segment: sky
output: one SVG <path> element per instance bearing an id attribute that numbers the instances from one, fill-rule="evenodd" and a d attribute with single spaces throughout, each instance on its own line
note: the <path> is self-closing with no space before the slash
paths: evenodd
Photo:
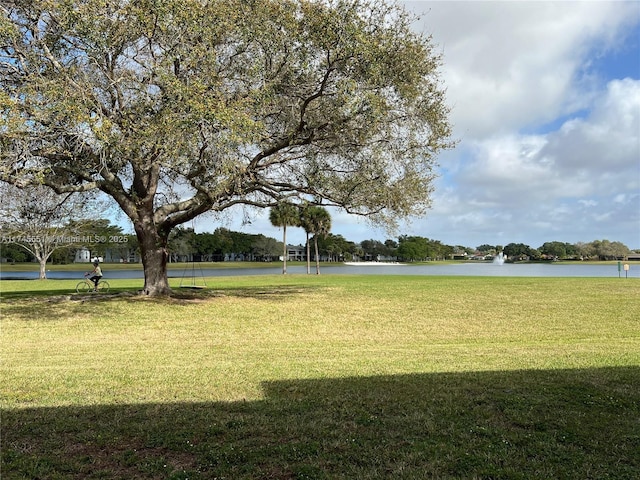
<path id="1" fill-rule="evenodd" d="M 410 1 L 398 2 L 421 18 L 413 24 L 416 30 L 429 36 L 443 57 L 441 72 L 458 146 L 440 156 L 432 208 L 425 217 L 414 219 L 394 233 L 372 227 L 364 220 L 332 209 L 332 232 L 352 241 L 396 239 L 398 235 L 417 235 L 437 240 L 445 244 L 471 247 L 523 243 L 536 249 L 549 240 L 573 243 L 607 239 L 640 249 L 640 1 L 504 1 L 436 2 Z M 233 230 L 282 238 L 282 230 L 271 226 L 266 212 L 252 216 L 250 225 L 230 216 L 223 224 L 204 218 L 195 225 L 196 231 L 212 231 L 220 225 Z M 288 244 L 304 243 L 305 235 L 302 229 L 288 228 Z"/>

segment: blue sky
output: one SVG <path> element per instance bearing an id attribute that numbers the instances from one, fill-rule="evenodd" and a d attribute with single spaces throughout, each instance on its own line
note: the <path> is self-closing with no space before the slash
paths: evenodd
<path id="1" fill-rule="evenodd" d="M 394 235 L 372 227 L 364 220 L 333 210 L 333 232 L 353 241 L 394 238 L 399 234 L 420 235 L 451 245 L 474 247 L 482 244 L 501 245 L 521 242 L 536 248 L 547 241 L 588 242 L 598 239 L 618 240 L 631 248 L 640 248 L 640 1 L 602 1 L 568 2 L 510 1 L 432 2 L 408 1 L 400 3 L 421 17 L 415 24 L 416 30 L 430 35 L 444 56 L 442 74 L 458 147 L 441 156 L 433 207 L 427 215 L 401 227 Z M 219 219 L 204 218 L 195 223 L 196 231 L 212 231 L 219 226 L 281 238 L 281 230 L 270 226 L 267 212 L 254 215 L 249 225 L 237 221 L 238 211 Z M 288 229 L 288 243 L 304 243 L 304 233 L 299 229 Z"/>

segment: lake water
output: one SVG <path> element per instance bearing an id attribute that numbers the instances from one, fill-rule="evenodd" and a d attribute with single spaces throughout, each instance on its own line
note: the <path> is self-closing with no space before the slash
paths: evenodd
<path id="1" fill-rule="evenodd" d="M 546 264 L 508 264 L 498 265 L 490 263 L 461 263 L 450 264 L 418 265 L 343 265 L 321 266 L 321 274 L 362 275 L 420 275 L 443 276 L 564 277 L 625 277 L 625 271 L 619 272 L 617 264 L 564 264 L 560 263 Z M 185 269 L 169 269 L 168 277 L 175 278 L 258 275 L 268 275 L 279 274 L 283 271 L 281 266 L 258 268 L 201 268 L 196 265 Z M 104 279 L 144 279 L 142 270 L 109 270 L 109 264 L 103 266 Z M 48 271 L 47 276 L 51 279 L 82 279 L 85 270 L 76 271 Z M 38 279 L 38 271 L 24 272 L 3 272 L 0 265 L 0 279 Z M 636 264 L 631 263 L 626 278 L 640 278 L 640 263 Z M 288 274 L 306 274 L 306 266 L 287 266 Z M 311 273 L 315 275 L 315 265 L 312 265 Z"/>

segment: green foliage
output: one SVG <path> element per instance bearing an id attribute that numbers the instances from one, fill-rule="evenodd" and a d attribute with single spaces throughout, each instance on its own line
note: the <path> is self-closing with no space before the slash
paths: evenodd
<path id="1" fill-rule="evenodd" d="M 476 250 L 482 253 L 495 253 L 503 250 L 501 249 L 503 248 L 497 249 L 497 247 L 496 246 L 485 244 L 476 247 Z"/>
<path id="2" fill-rule="evenodd" d="M 591 248 L 595 255 L 604 260 L 612 260 L 619 257 L 623 257 L 630 252 L 627 246 L 626 246 L 620 242 L 613 242 L 606 240 L 596 240 L 591 243 Z"/>
<path id="3" fill-rule="evenodd" d="M 566 243 L 554 241 L 555 242 L 545 242 L 539 249 L 542 254 L 553 257 L 561 258 L 565 258 L 569 255 L 575 253 L 571 251 L 571 245 Z"/>
<path id="4" fill-rule="evenodd" d="M 628 247 L 620 242 L 613 242 L 606 240 L 597 240 L 587 243 L 579 242 L 574 244 L 556 241 L 546 242 L 538 249 L 533 249 L 529 246 L 521 243 L 511 243 L 504 247 L 504 253 L 511 258 L 519 259 L 526 258 L 537 259 L 542 255 L 548 257 L 560 259 L 584 259 L 597 258 L 601 260 L 614 260 L 618 258 L 624 258 L 630 251 Z"/>
<path id="5" fill-rule="evenodd" d="M 18 263 L 31 261 L 35 259 L 32 255 L 19 246 L 11 243 L 2 242 L 0 245 L 0 258 L 5 259 L 10 262 Z"/>
<path id="6" fill-rule="evenodd" d="M 397 251 L 399 257 L 408 261 L 413 261 L 433 259 L 443 259 L 449 256 L 453 253 L 453 247 L 444 245 L 439 241 L 417 236 L 401 236 L 399 239 L 399 245 Z"/>
<path id="7" fill-rule="evenodd" d="M 298 215 L 299 221 L 299 226 L 303 228 L 308 233 L 318 236 L 326 237 L 330 233 L 331 227 L 331 217 L 328 211 L 324 208 L 320 206 L 306 205 L 300 208 Z"/>
<path id="8" fill-rule="evenodd" d="M 365 240 L 360 243 L 360 245 L 364 253 L 365 258 L 374 258 L 390 256 L 395 252 L 387 247 L 386 245 L 381 242 L 377 240 L 369 239 L 371 240 Z"/>
<path id="9" fill-rule="evenodd" d="M 282 247 L 275 239 L 259 234 L 254 239 L 251 246 L 251 250 L 255 260 L 270 261 L 277 259 Z"/>
<path id="10" fill-rule="evenodd" d="M 510 259 L 524 259 L 530 256 L 532 251 L 531 247 L 527 245 L 520 243 L 510 243 L 504 247 L 503 251 L 506 256 Z"/>
<path id="11" fill-rule="evenodd" d="M 428 256 L 428 250 L 427 239 L 420 237 L 406 237 L 406 236 L 400 239 L 400 243 L 398 249 L 398 253 L 399 257 L 407 261 L 425 260 Z"/>
<path id="12" fill-rule="evenodd" d="M 300 215 L 297 206 L 289 202 L 281 202 L 270 209 L 269 218 L 272 225 L 278 227 L 299 226 L 300 222 Z"/>
<path id="13" fill-rule="evenodd" d="M 335 261 L 339 261 L 350 260 L 356 252 L 357 248 L 357 244 L 344 238 L 342 235 L 329 233 L 327 236 L 318 238 L 318 247 L 320 252 Z"/>

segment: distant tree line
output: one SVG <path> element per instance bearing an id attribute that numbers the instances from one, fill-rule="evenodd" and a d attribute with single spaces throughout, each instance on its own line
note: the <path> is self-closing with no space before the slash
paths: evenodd
<path id="1" fill-rule="evenodd" d="M 489 258 L 502 251 L 509 260 L 595 260 L 612 260 L 625 258 L 631 251 L 627 246 L 617 241 L 597 240 L 587 243 L 579 242 L 575 244 L 557 241 L 546 242 L 537 249 L 521 243 L 510 243 L 504 246 L 483 244 L 475 248 L 447 245 L 439 241 L 419 236 L 402 235 L 396 239 L 379 240 L 371 239 L 358 242 L 349 241 L 340 234 L 324 233 L 316 236 L 319 261 L 397 261 L 412 262 L 461 258 Z M 168 244 L 170 261 L 280 261 L 285 250 L 283 242 L 261 234 L 251 234 L 234 231 L 221 227 L 212 232 L 196 233 L 193 228 L 178 227 L 172 232 Z M 136 235 L 124 233 L 121 227 L 113 225 L 107 219 L 71 221 L 67 225 L 68 231 L 89 240 L 80 245 L 74 244 L 64 245 L 53 253 L 49 261 L 57 264 L 74 262 L 76 252 L 80 247 L 89 249 L 92 256 L 104 256 L 109 249 L 112 259 L 118 258 L 127 262 L 131 254 L 139 250 Z M 30 262 L 35 260 L 34 256 L 19 245 L 3 241 L 0 253 L 1 260 L 12 262 Z"/>
<path id="2" fill-rule="evenodd" d="M 273 238 L 260 234 L 250 234 L 232 231 L 226 228 L 219 227 L 212 233 L 195 233 L 193 228 L 178 227 L 170 234 L 168 245 L 170 252 L 170 261 L 235 261 L 240 260 L 263 261 L 270 261 L 277 260 L 282 253 L 282 243 Z"/>
<path id="3" fill-rule="evenodd" d="M 595 240 L 588 243 L 580 242 L 573 244 L 559 241 L 545 242 L 543 245 L 536 249 L 521 243 L 511 243 L 505 246 L 502 250 L 505 256 L 512 261 L 525 260 L 612 260 L 624 258 L 632 252 L 626 245 L 616 241 L 612 242 L 608 240 Z M 479 251 L 496 250 L 496 248 L 485 245 L 478 247 Z M 498 245 L 497 250 L 501 249 Z"/>
<path id="4" fill-rule="evenodd" d="M 338 234 L 324 233 L 315 237 L 320 260 L 337 262 L 354 260 L 365 261 L 401 261 L 410 262 L 443 260 L 458 257 L 491 257 L 502 251 L 507 258 L 513 261 L 522 260 L 612 260 L 623 258 L 632 251 L 620 242 L 605 240 L 597 240 L 587 243 L 580 242 L 575 244 L 556 241 L 546 242 L 537 249 L 521 243 L 510 243 L 504 246 L 483 244 L 475 248 L 460 246 L 444 245 L 441 241 L 418 236 L 401 235 L 398 239 L 388 239 L 383 241 L 372 239 L 356 242 L 350 241 Z M 171 236 L 169 244 L 174 262 L 188 257 L 203 261 L 242 260 L 265 261 L 279 260 L 283 254 L 283 242 L 261 234 L 250 234 L 232 231 L 225 228 L 218 228 L 212 233 L 196 233 L 190 228 L 180 228 Z"/>

